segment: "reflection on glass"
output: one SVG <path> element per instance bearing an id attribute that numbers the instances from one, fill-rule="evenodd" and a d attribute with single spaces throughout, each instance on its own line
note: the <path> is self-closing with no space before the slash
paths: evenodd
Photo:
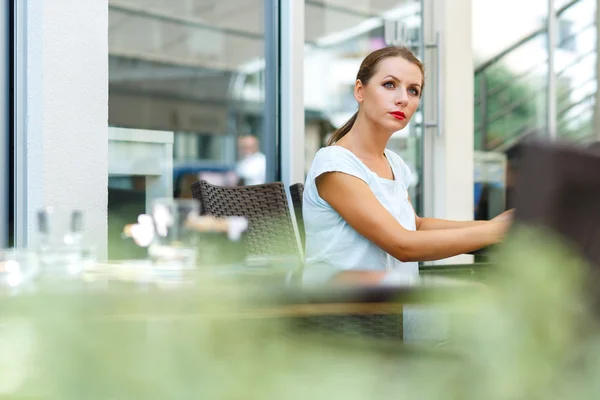
<path id="1" fill-rule="evenodd" d="M 173 195 L 178 198 L 191 198 L 190 184 L 202 178 L 217 184 L 234 185 L 262 178 L 239 177 L 239 163 L 243 157 L 238 150 L 238 136 L 253 136 L 262 150 L 267 145 L 265 135 L 265 73 L 264 0 L 245 2 L 202 0 L 177 1 L 167 0 L 109 0 L 109 126 L 137 130 L 142 142 L 160 130 L 174 133 L 168 159 L 160 161 L 140 146 L 140 154 L 126 154 L 113 157 L 119 164 L 120 175 L 113 174 L 109 181 L 109 224 L 109 232 L 120 232 L 125 224 L 135 222 L 139 213 L 150 212 L 145 207 L 153 199 L 166 193 L 153 193 L 146 179 L 149 172 L 127 169 L 128 158 L 148 158 L 150 162 L 160 162 L 173 170 Z M 109 257 L 120 256 L 117 242 L 109 239 Z"/>
<path id="2" fill-rule="evenodd" d="M 479 56 L 475 80 L 476 101 L 475 108 L 475 141 L 476 149 L 509 152 L 513 145 L 528 134 L 546 133 L 548 114 L 547 105 L 549 100 L 556 104 L 557 134 L 564 139 L 576 141 L 592 141 L 594 130 L 593 125 L 597 86 L 596 65 L 597 51 L 596 0 L 554 1 L 557 14 L 556 34 L 557 40 L 554 44 L 554 75 L 556 79 L 556 98 L 548 99 L 547 92 L 548 67 L 547 10 L 547 1 L 536 0 L 529 2 L 521 2 L 520 12 L 515 14 L 506 2 L 480 1 L 474 3 L 474 37 L 482 46 L 473 45 Z M 511 30 L 502 30 L 502 39 L 505 46 L 495 50 L 499 57 L 485 59 L 486 51 L 480 51 L 480 47 L 488 49 L 493 45 L 497 30 L 492 29 L 494 21 L 503 22 L 501 7 L 511 13 Z M 510 43 L 505 38 L 522 28 L 515 22 L 514 18 L 530 20 L 529 31 Z"/>
<path id="3" fill-rule="evenodd" d="M 476 75 L 479 80 L 479 85 L 475 87 L 475 99 L 480 111 L 478 115 L 480 119 L 475 121 L 477 139 L 475 148 L 488 151 L 502 151 L 514 144 L 518 138 L 529 134 L 544 133 L 547 125 L 546 111 L 547 107 L 548 58 L 546 44 L 546 35 L 545 32 L 536 35 L 504 56 L 487 65 L 485 68 L 476 70 Z"/>
<path id="4" fill-rule="evenodd" d="M 239 160 L 236 167 L 236 171 L 241 184 L 248 185 L 256 185 L 266 183 L 266 157 L 260 150 L 260 144 L 259 140 L 256 136 L 248 135 L 243 135 L 238 138 L 238 148 Z"/>
<path id="5" fill-rule="evenodd" d="M 568 5 L 574 0 L 554 0 L 554 6 L 557 11 Z"/>
<path id="6" fill-rule="evenodd" d="M 197 240 L 196 231 L 190 226 L 192 219 L 200 215 L 200 206 L 198 201 L 191 199 L 166 199 L 156 199 L 152 204 L 152 217 L 155 232 L 153 241 L 148 250 L 151 258 L 156 266 L 177 269 L 194 268 L 196 264 Z"/>
<path id="7" fill-rule="evenodd" d="M 473 0 L 472 7 L 472 32 L 474 56 L 477 67 L 532 33 L 544 28 L 547 17 L 548 4 L 547 0 Z"/>
<path id="8" fill-rule="evenodd" d="M 505 1 L 484 1 L 478 0 L 473 3 L 473 43 L 475 62 L 475 150 L 492 151 L 502 154 L 509 151 L 521 138 L 531 134 L 545 133 L 547 129 L 548 47 L 546 25 L 548 8 L 546 0 L 533 0 L 525 2 L 515 0 Z M 506 22 L 510 20 L 510 29 L 506 29 Z"/>
<path id="9" fill-rule="evenodd" d="M 353 93 L 356 75 L 362 59 L 371 52 L 386 45 L 384 20 L 398 21 L 402 32 L 400 44 L 408 45 L 419 57 L 421 30 L 421 2 L 417 0 L 390 0 L 374 2 L 347 0 L 338 2 L 305 0 L 305 62 L 304 66 L 305 98 L 305 168 L 307 172 L 317 150 L 325 144 L 330 134 L 342 125 L 356 112 L 357 106 Z M 388 147 L 399 154 L 411 169 L 413 179 L 409 191 L 417 212 L 421 210 L 421 160 L 422 114 L 418 111 L 407 128 L 394 135 L 390 141 Z"/>

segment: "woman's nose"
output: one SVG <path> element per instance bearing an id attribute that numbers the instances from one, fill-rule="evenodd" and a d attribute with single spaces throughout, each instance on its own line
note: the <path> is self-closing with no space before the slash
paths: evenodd
<path id="1" fill-rule="evenodd" d="M 397 105 L 406 106 L 408 103 L 408 96 L 405 90 L 398 90 L 397 95 L 395 100 L 395 104 Z"/>

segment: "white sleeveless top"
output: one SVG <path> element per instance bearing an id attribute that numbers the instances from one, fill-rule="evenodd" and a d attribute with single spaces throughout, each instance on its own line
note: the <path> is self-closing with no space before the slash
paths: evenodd
<path id="1" fill-rule="evenodd" d="M 417 230 L 414 210 L 409 201 L 407 188 L 410 181 L 410 170 L 399 155 L 386 149 L 385 153 L 394 175 L 394 181 L 382 178 L 372 171 L 357 157 L 350 151 L 340 146 L 328 146 L 318 151 L 308 173 L 303 194 L 303 216 L 306 234 L 306 256 L 303 280 L 305 284 L 324 283 L 340 271 L 349 270 L 393 270 L 413 277 L 418 276 L 418 262 L 401 262 L 358 233 L 324 200 L 318 194 L 315 179 L 322 174 L 328 172 L 342 172 L 356 177 L 366 182 L 380 202 L 406 230 Z"/>

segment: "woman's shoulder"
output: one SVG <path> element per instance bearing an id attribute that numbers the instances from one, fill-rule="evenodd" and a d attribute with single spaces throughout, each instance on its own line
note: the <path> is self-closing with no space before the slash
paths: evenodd
<path id="1" fill-rule="evenodd" d="M 353 153 L 349 150 L 341 146 L 337 145 L 333 145 L 329 146 L 323 147 L 316 152 L 315 159 L 319 158 L 320 159 L 343 159 L 355 157 Z"/>
<path id="2" fill-rule="evenodd" d="M 311 166 L 310 177 L 313 179 L 326 172 L 344 172 L 358 177 L 366 181 L 368 180 L 369 172 L 368 168 L 349 150 L 340 146 L 333 145 L 321 148 L 315 155 Z"/>
<path id="3" fill-rule="evenodd" d="M 315 155 L 313 162 L 313 166 L 316 166 L 324 164 L 331 165 L 343 165 L 361 169 L 362 163 L 351 151 L 341 146 L 334 145 L 321 148 Z"/>

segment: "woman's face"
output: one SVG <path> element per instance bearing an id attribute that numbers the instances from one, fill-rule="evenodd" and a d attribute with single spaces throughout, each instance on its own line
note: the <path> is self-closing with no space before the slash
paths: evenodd
<path id="1" fill-rule="evenodd" d="M 403 129 L 411 119 L 419 104 L 421 94 L 422 74 L 418 66 L 400 57 L 389 57 L 380 61 L 376 68 L 375 73 L 366 85 L 357 80 L 355 87 L 355 98 L 359 102 L 361 111 L 369 120 L 392 133 Z"/>

